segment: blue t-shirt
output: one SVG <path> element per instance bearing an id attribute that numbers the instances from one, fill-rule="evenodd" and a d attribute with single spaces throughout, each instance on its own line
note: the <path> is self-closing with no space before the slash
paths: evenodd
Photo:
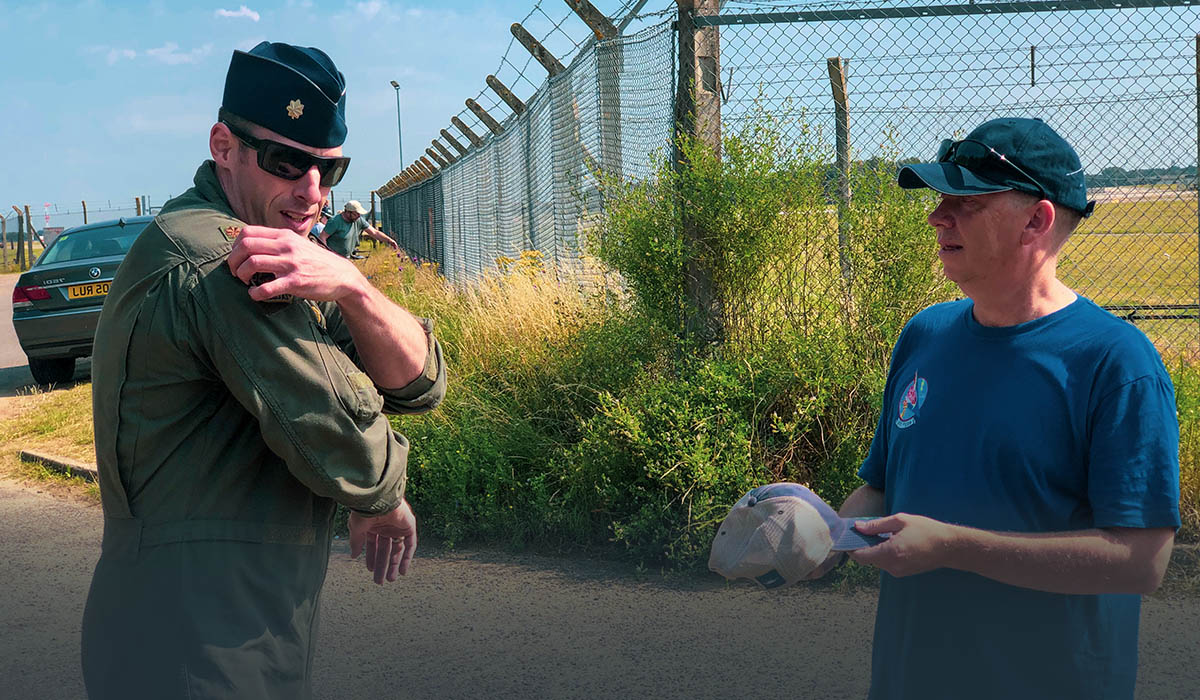
<path id="1" fill-rule="evenodd" d="M 352 222 L 346 221 L 343 215 L 339 213 L 327 221 L 324 229 L 327 247 L 345 257 L 349 257 L 358 247 L 361 235 L 368 225 L 367 220 L 361 216 Z"/>
<path id="2" fill-rule="evenodd" d="M 1140 331 L 1082 297 L 1053 314 L 1011 327 L 984 327 L 974 319 L 970 300 L 940 304 L 922 311 L 907 324 L 894 349 L 879 422 L 869 455 L 858 473 L 869 485 L 884 490 L 886 513 L 906 512 L 980 529 L 1015 532 L 1046 532 L 1115 527 L 1179 527 L 1178 428 L 1173 387 L 1155 348 Z M 1062 595 L 1011 586 L 967 572 L 943 569 L 901 579 L 882 573 L 873 649 L 871 698 L 1105 699 L 1133 697 L 1136 674 L 1140 597 L 1136 595 Z"/>

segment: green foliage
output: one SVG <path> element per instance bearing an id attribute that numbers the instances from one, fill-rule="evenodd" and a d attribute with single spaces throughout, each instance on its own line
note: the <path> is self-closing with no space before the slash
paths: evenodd
<path id="1" fill-rule="evenodd" d="M 904 324 L 918 311 L 934 303 L 954 298 L 957 290 L 941 273 L 935 254 L 936 238 L 927 222 L 927 215 L 936 203 L 932 189 L 906 190 L 896 186 L 896 166 L 894 160 L 876 159 L 861 164 L 852 171 L 851 184 L 853 198 L 847 210 L 848 226 L 848 253 L 852 270 L 851 295 L 854 318 L 851 335 L 858 352 L 866 355 L 863 362 L 876 368 L 887 363 L 893 344 Z M 883 144 L 883 151 L 894 159 L 899 154 Z"/>
<path id="2" fill-rule="evenodd" d="M 1180 432 L 1180 476 L 1181 494 L 1180 503 L 1182 526 L 1177 536 L 1177 541 L 1195 543 L 1200 542 L 1200 366 L 1180 361 L 1171 368 L 1172 380 L 1175 388 Z"/>
<path id="3" fill-rule="evenodd" d="M 730 503 L 769 476 L 754 456 L 755 415 L 764 401 L 749 367 L 708 358 L 686 368 L 681 375 L 647 376 L 622 396 L 605 393 L 594 415 L 584 421 L 581 439 L 567 455 L 569 494 L 591 517 L 593 533 L 606 532 L 639 561 L 669 560 L 678 564 L 689 564 L 706 558 L 713 527 L 723 518 Z"/>
<path id="4" fill-rule="evenodd" d="M 907 319 L 923 306 L 952 297 L 954 289 L 937 270 L 926 216 L 933 203 L 929 192 L 900 190 L 894 183 L 896 163 L 887 157 L 855 164 L 850 173 L 851 202 L 838 206 L 836 173 L 816 134 L 785 144 L 780 124 L 764 113 L 724 141 L 720 157 L 701 143 L 685 141 L 679 147 L 690 168 L 677 170 L 665 162 L 645 181 L 604 181 L 605 212 L 589 250 L 619 273 L 625 289 L 589 292 L 546 274 L 535 254 L 498 261 L 502 273 L 469 288 L 452 289 L 410 272 L 388 292 L 419 313 L 435 317 L 451 371 L 451 388 L 439 412 L 395 420 L 416 447 L 410 456 L 410 493 L 424 530 L 452 543 L 481 540 L 564 550 L 584 548 L 616 552 L 645 566 L 702 567 L 717 525 L 733 502 L 753 486 L 780 480 L 803 482 L 836 505 L 861 483 L 855 474 L 870 445 L 878 415 L 891 346 Z M 1185 365 L 1175 371 L 1183 438 L 1185 531 L 1194 539 L 1199 518 L 1200 371 Z M 709 269 L 720 304 L 726 343 L 701 349 L 682 336 L 687 259 L 697 258 Z"/>
<path id="5" fill-rule="evenodd" d="M 533 362 L 512 353 L 500 345 L 475 365 L 460 366 L 444 405 L 432 415 L 396 418 L 396 427 L 421 448 L 410 455 L 409 473 L 414 505 L 425 526 L 449 543 L 477 539 L 508 542 L 516 546 L 535 544 L 564 547 L 593 538 L 580 527 L 579 505 L 564 497 L 563 455 L 579 438 L 583 417 L 593 414 L 605 394 L 624 394 L 647 368 L 662 365 L 670 340 L 640 314 L 632 313 L 597 296 L 589 299 L 588 320 L 569 333 L 559 334 L 548 324 L 541 340 L 547 349 Z M 443 337 L 449 367 L 455 368 L 455 349 L 462 346 L 452 326 Z"/>
<path id="6" fill-rule="evenodd" d="M 681 329 L 684 307 L 684 265 L 687 253 L 683 236 L 681 203 L 675 191 L 677 176 L 668 160 L 663 159 L 653 177 L 646 180 L 623 181 L 618 178 L 602 176 L 605 195 L 605 208 L 598 234 L 589 242 L 593 253 L 603 262 L 620 273 L 643 312 L 663 327 Z"/>

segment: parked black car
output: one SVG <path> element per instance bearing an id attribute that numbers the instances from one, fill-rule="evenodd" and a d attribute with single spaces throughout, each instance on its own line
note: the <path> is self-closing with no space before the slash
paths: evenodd
<path id="1" fill-rule="evenodd" d="M 13 291 L 13 324 L 21 346 L 28 358 L 32 375 L 39 384 L 63 383 L 72 379 L 77 358 L 90 356 L 99 314 L 114 274 L 135 239 L 152 220 L 152 216 L 140 216 L 89 224 L 65 230 L 47 247 L 29 270 L 21 274 Z"/>

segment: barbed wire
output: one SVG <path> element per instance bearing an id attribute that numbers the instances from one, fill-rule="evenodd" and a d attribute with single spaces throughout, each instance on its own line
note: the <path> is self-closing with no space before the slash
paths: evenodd
<path id="1" fill-rule="evenodd" d="M 519 23 L 527 28 L 531 18 L 539 17 L 549 23 L 549 30 L 537 23 L 538 39 L 564 66 L 569 66 L 585 45 L 593 38 L 592 32 L 576 17 L 575 13 L 565 6 L 563 13 L 556 18 L 541 7 L 547 0 L 539 0 Z M 520 45 L 515 38 L 511 38 L 493 74 L 518 97 L 532 95 L 546 80 L 545 72 L 540 64 L 534 64 L 533 56 Z M 508 105 L 504 103 L 485 85 L 472 98 L 489 113 L 499 110 L 508 111 Z M 471 110 L 464 107 L 455 116 L 482 133 L 491 132 Z M 624 17 L 639 0 L 623 0 L 622 4 L 608 16 L 614 18 Z M 573 37 L 564 27 L 573 17 L 578 25 L 578 38 Z M 665 9 L 634 18 L 657 17 L 672 10 Z M 519 94 L 515 88 L 520 85 L 527 87 L 530 92 Z M 510 58 L 515 48 L 525 60 Z M 494 114 L 499 123 L 505 119 Z M 533 75 L 528 70 L 534 65 Z"/>

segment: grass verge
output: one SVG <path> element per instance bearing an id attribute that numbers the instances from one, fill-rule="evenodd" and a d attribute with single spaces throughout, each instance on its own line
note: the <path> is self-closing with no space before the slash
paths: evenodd
<path id="1" fill-rule="evenodd" d="M 99 503 L 99 491 L 97 485 L 80 478 L 63 475 L 35 462 L 23 462 L 18 453 L 25 448 L 94 464 L 94 451 L 90 381 L 69 386 L 45 391 L 37 389 L 15 396 L 2 398 L 4 419 L 0 419 L 0 469 L 6 475 L 19 481 L 39 483 L 58 494 L 76 497 L 92 503 Z"/>

